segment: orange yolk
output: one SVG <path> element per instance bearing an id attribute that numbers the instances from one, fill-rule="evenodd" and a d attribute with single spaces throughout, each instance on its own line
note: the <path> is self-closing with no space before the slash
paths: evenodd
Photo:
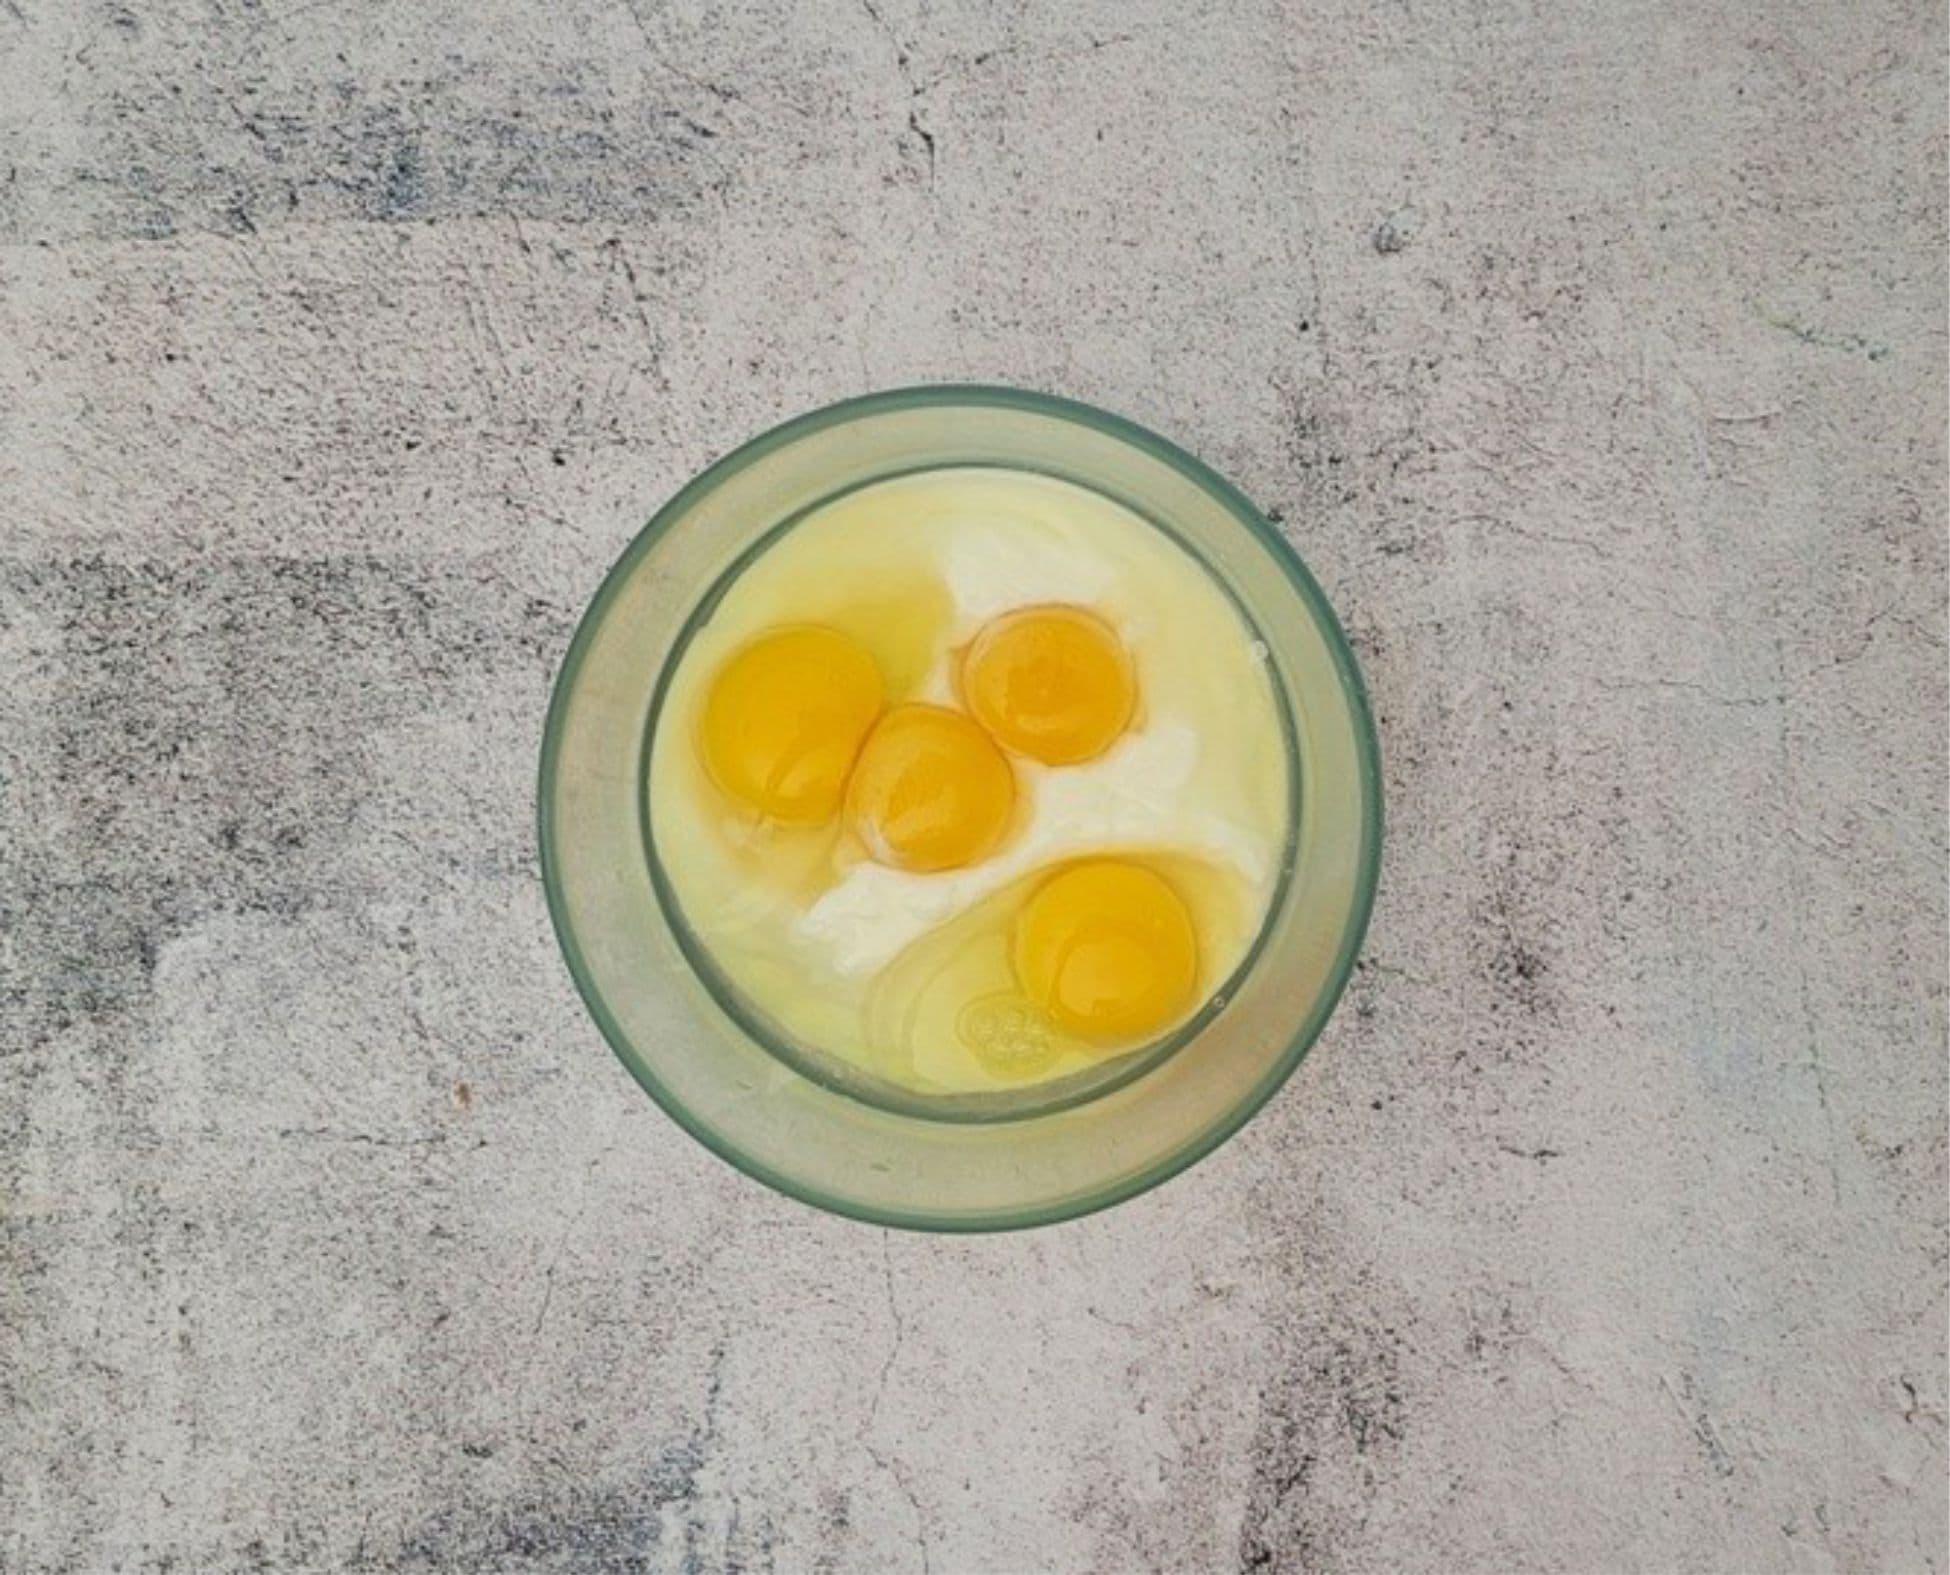
<path id="1" fill-rule="evenodd" d="M 1068 605 L 1023 608 L 996 618 L 982 629 L 965 654 L 961 670 L 962 693 L 969 710 L 1005 748 L 1050 765 L 1076 764 L 1101 754 L 1127 728 L 1136 703 L 1136 686 L 1130 658 L 1115 632 L 1095 614 Z"/>
<path id="2" fill-rule="evenodd" d="M 890 710 L 871 733 L 861 751 L 846 796 L 848 821 L 875 861 L 912 872 L 932 872 L 961 867 L 982 858 L 1000 842 L 1014 814 L 1015 786 L 1012 769 L 989 736 L 964 714 L 931 705 L 906 703 Z"/>
<path id="3" fill-rule="evenodd" d="M 705 703 L 700 734 L 701 756 L 711 777 L 726 794 L 771 819 L 791 825 L 816 825 L 831 819 L 841 807 L 849 771 L 883 704 L 882 680 L 873 660 L 859 644 L 837 631 L 815 626 L 794 626 L 765 635 L 737 652 L 715 676 Z"/>
<path id="4" fill-rule="evenodd" d="M 1192 918 L 1174 887 L 1148 868 L 1122 860 L 1104 859 L 1074 865 L 1045 882 L 1028 900 L 1016 922 L 1013 946 L 1014 967 L 1024 991 L 1063 1028 L 1084 1039 L 1100 1042 L 1132 1041 L 1163 1029 L 1190 1006 L 1197 981 L 1198 949 Z"/>

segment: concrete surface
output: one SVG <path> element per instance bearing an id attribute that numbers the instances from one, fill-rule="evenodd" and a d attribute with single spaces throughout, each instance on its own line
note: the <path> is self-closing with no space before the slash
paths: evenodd
<path id="1" fill-rule="evenodd" d="M 650 1 L 0 0 L 0 1569 L 50 1571 L 1945 1570 L 1945 19 L 1925 0 L 1107 0 L 658 7 Z M 928 1241 L 815 1216 L 722 1168 L 647 1106 L 580 1011 L 550 938 L 533 860 L 531 790 L 544 696 L 581 604 L 648 510 L 712 456 L 799 409 L 869 388 L 935 378 L 1005 379 L 1100 401 L 1178 436 L 1279 513 L 1357 635 L 1383 720 L 1393 836 L 1368 959 L 1340 1016 L 1294 1083 L 1236 1144 L 1163 1191 L 1101 1218 L 1012 1239 Z"/>

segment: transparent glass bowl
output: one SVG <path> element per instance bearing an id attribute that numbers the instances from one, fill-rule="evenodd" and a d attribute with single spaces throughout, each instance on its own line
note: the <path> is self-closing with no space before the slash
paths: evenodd
<path id="1" fill-rule="evenodd" d="M 814 412 L 766 433 L 707 469 L 654 517 L 607 576 L 576 632 L 555 687 L 543 740 L 539 804 L 542 867 L 553 923 L 578 989 L 612 1047 L 643 1088 L 690 1134 L 749 1174 L 804 1202 L 877 1223 L 945 1232 L 1018 1228 L 1069 1218 L 1121 1201 L 1178 1173 L 1236 1132 L 1293 1071 L 1328 1019 L 1351 971 L 1373 901 L 1382 835 L 1378 751 L 1358 668 L 1323 594 L 1282 538 L 1236 490 L 1190 455 L 1131 423 L 1086 406 L 1007 388 L 933 386 L 872 395 Z M 1110 496 L 1171 533 L 1230 590 L 1265 643 L 1291 723 L 1289 741 L 1298 789 L 1291 864 L 1254 957 L 1185 1043 L 1086 1100 L 1037 1105 L 1015 1120 L 862 1098 L 772 1051 L 691 965 L 659 897 L 645 836 L 643 763 L 661 677 L 700 602 L 767 532 L 837 494 L 902 473 L 965 465 L 1009 467 L 1058 477 Z"/>

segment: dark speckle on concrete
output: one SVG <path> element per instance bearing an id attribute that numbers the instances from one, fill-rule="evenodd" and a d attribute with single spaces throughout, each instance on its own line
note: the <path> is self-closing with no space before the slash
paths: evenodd
<path id="1" fill-rule="evenodd" d="M 185 229 L 233 233 L 286 222 L 364 219 L 388 223 L 487 215 L 579 221 L 657 217 L 700 204 L 718 176 L 708 160 L 712 136 L 696 119 L 644 101 L 623 84 L 581 68 L 565 76 L 534 75 L 510 89 L 516 105 L 500 112 L 482 107 L 479 70 L 460 63 L 426 82 L 254 82 L 261 65 L 253 62 L 199 72 L 182 95 L 134 80 L 89 116 L 86 162 L 75 170 L 71 216 L 112 232 L 161 238 Z"/>
<path id="2" fill-rule="evenodd" d="M 417 580 L 381 559 L 280 559 L 179 565 L 78 559 L 44 565 L 0 565 L 0 600 L 35 611 L 36 644 L 0 705 L 16 747 L 31 747 L 48 772 L 36 783 L 39 812 L 0 844 L 0 914 L 16 941 L 8 994 L 17 1046 L 31 1050 L 49 1034 L 143 1001 L 161 948 L 183 931 L 222 911 L 293 919 L 320 902 L 354 906 L 386 878 L 351 849 L 385 766 L 387 728 L 407 747 L 411 727 L 487 679 L 539 688 L 569 632 L 568 611 L 467 570 Z M 532 867 L 523 827 L 509 826 L 466 856 L 471 869 L 517 875 Z M 137 843 L 149 852 L 143 860 L 113 861 L 113 850 Z"/>
<path id="3" fill-rule="evenodd" d="M 382 215 L 393 221 L 420 216 L 425 196 L 424 178 L 418 142 L 411 134 L 403 134 L 390 150 L 385 163 L 382 185 Z"/>
<path id="4" fill-rule="evenodd" d="M 1405 250 L 1414 238 L 1420 226 L 1420 215 L 1413 207 L 1404 207 L 1391 213 L 1376 226 L 1372 236 L 1374 250 L 1383 255 L 1391 255 Z"/>
<path id="5" fill-rule="evenodd" d="M 670 1500 L 653 1484 L 606 1490 L 568 1484 L 559 1499 L 464 1508 L 437 1513 L 378 1564 L 383 1568 L 411 1571 L 505 1568 L 550 1571 L 599 1571 L 606 1575 L 646 1575 L 650 1571 L 681 1566 L 661 1548 L 663 1510 Z"/>
<path id="6" fill-rule="evenodd" d="M 1302 1572 L 1342 1566 L 1357 1549 L 1379 1471 L 1386 1470 L 1402 1443 L 1406 1419 L 1393 1330 L 1371 1328 L 1334 1332 L 1300 1356 L 1284 1381 L 1262 1396 L 1245 1517 L 1237 1553 L 1241 1568 Z"/>

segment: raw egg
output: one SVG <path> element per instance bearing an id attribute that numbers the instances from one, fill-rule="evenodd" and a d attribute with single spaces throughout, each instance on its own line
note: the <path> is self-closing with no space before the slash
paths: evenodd
<path id="1" fill-rule="evenodd" d="M 935 872 L 963 867 L 986 855 L 1001 841 L 1013 814 L 1016 798 L 1013 771 L 991 738 L 964 714 L 932 704 L 907 704 L 891 709 L 867 738 L 846 793 L 849 824 L 875 862 L 912 872 Z"/>
<path id="2" fill-rule="evenodd" d="M 1163 877 L 1139 863 L 1104 858 L 1075 865 L 1050 878 L 1027 900 L 1014 928 L 1014 966 L 1025 993 L 1065 1029 L 1092 1042 L 1130 1042 L 1156 1033 L 1189 1007 L 1198 978 L 1198 944 L 1192 917 L 1183 899 Z"/>
<path id="3" fill-rule="evenodd" d="M 731 799 L 785 825 L 818 825 L 839 811 L 852 765 L 883 704 L 882 683 L 874 661 L 857 641 L 827 627 L 799 626 L 777 630 L 743 647 L 719 671 L 706 698 L 700 732 L 700 754 L 711 777 Z"/>
<path id="4" fill-rule="evenodd" d="M 1136 704 L 1136 684 L 1131 661 L 1116 632 L 1103 619 L 1079 606 L 1036 606 L 1016 610 L 990 621 L 980 632 L 962 659 L 961 689 L 970 711 L 1005 748 L 1050 765 L 1070 765 L 1097 757 L 1121 735 L 1129 724 Z"/>

